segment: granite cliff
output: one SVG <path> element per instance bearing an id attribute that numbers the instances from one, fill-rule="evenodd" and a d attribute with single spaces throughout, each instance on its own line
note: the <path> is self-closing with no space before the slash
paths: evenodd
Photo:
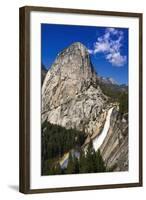
<path id="1" fill-rule="evenodd" d="M 110 122 L 110 127 L 107 135 L 103 143 L 100 148 L 101 153 L 105 162 L 109 169 L 112 169 L 112 171 L 127 171 L 128 169 L 128 114 L 126 114 L 121 117 L 118 110 L 118 106 L 116 107 L 114 107 L 111 117 Z"/>
<path id="2" fill-rule="evenodd" d="M 97 76 L 91 63 L 89 55 L 87 50 L 85 46 L 78 42 L 73 44 L 68 48 L 61 52 L 57 57 L 54 63 L 51 68 L 46 75 L 42 88 L 42 122 L 46 119 L 51 123 L 60 125 L 67 128 L 74 128 L 78 130 L 83 131 L 87 134 L 92 134 L 96 131 L 98 124 L 98 119 L 105 107 L 108 99 L 107 95 L 104 95 L 97 82 Z"/>
<path id="3" fill-rule="evenodd" d="M 42 87 L 42 122 L 47 121 L 52 124 L 56 124 L 66 128 L 67 129 L 75 129 L 79 131 L 83 131 L 86 137 L 86 139 L 82 148 L 85 148 L 96 136 L 100 135 L 104 126 L 106 119 L 108 111 L 112 106 L 113 109 L 110 120 L 110 127 L 108 131 L 107 135 L 105 139 L 100 147 L 101 154 L 106 164 L 107 168 L 116 171 L 123 171 L 128 170 L 128 117 L 125 117 L 122 113 L 122 117 L 119 111 L 119 102 L 110 102 L 110 98 L 107 94 L 109 93 L 104 92 L 105 85 L 109 87 L 109 83 L 113 89 L 119 92 L 120 87 L 116 85 L 114 81 L 110 79 L 106 80 L 100 79 L 97 75 L 91 62 L 90 57 L 88 51 L 84 45 L 78 42 L 71 45 L 58 54 L 54 62 L 51 67 L 48 71 L 45 76 Z"/>

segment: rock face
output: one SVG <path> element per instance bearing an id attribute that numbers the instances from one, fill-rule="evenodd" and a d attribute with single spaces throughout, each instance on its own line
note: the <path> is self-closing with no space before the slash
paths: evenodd
<path id="1" fill-rule="evenodd" d="M 109 168 L 113 168 L 114 171 L 127 171 L 128 169 L 128 120 L 127 122 L 128 117 L 126 116 L 124 117 L 123 115 L 122 120 L 119 116 L 119 114 L 116 108 L 115 108 L 112 113 L 110 123 L 110 128 L 108 132 L 107 136 L 104 141 L 100 148 L 101 153 L 105 162 L 108 167 Z"/>
<path id="2" fill-rule="evenodd" d="M 90 58 L 88 52 L 86 48 L 82 43 L 76 42 L 60 53 L 57 57 L 54 63 L 51 68 L 47 73 L 42 87 L 42 121 L 47 120 L 53 124 L 57 124 L 63 126 L 67 128 L 75 128 L 88 134 L 92 135 L 96 131 L 98 120 L 97 122 L 98 117 L 102 112 L 107 103 L 108 97 L 104 95 L 97 83 L 97 77 L 93 67 L 91 63 Z"/>
<path id="3" fill-rule="evenodd" d="M 44 80 L 47 73 L 47 69 L 45 68 L 43 64 L 42 63 L 41 70 L 41 85 L 42 85 Z"/>

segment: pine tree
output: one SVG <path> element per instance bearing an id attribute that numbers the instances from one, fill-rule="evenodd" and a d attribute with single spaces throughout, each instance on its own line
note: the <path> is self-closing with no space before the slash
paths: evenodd
<path id="1" fill-rule="evenodd" d="M 86 171 L 86 160 L 84 151 L 81 151 L 80 153 L 79 166 L 79 173 L 86 173 L 87 169 Z"/>
<path id="2" fill-rule="evenodd" d="M 86 158 L 86 163 L 87 167 L 86 171 L 87 173 L 91 173 L 96 172 L 96 155 L 95 151 L 93 147 L 92 141 L 90 141 L 87 151 Z"/>
<path id="3" fill-rule="evenodd" d="M 78 158 L 74 157 L 74 172 L 72 173 L 78 174 L 79 172 L 79 163 Z"/>
<path id="4" fill-rule="evenodd" d="M 62 174 L 62 172 L 59 162 L 55 167 L 55 174 Z"/>
<path id="5" fill-rule="evenodd" d="M 67 168 L 66 172 L 67 170 L 67 174 L 71 174 L 74 173 L 74 169 L 75 171 L 74 167 L 74 163 L 71 151 L 69 154 L 68 163 Z"/>
<path id="6" fill-rule="evenodd" d="M 102 157 L 100 153 L 100 150 L 98 150 L 96 154 L 97 170 L 97 172 L 105 172 L 106 170 L 106 168 Z"/>

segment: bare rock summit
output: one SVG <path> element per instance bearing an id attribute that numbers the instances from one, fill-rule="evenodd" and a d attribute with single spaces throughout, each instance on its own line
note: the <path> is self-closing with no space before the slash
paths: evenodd
<path id="1" fill-rule="evenodd" d="M 85 46 L 81 42 L 76 42 L 71 45 L 58 54 L 54 62 L 51 67 L 48 71 L 42 86 L 42 121 L 46 120 L 53 124 L 57 124 L 67 128 L 74 128 L 78 130 L 83 131 L 88 135 L 94 134 L 96 130 L 99 125 L 99 116 L 103 111 L 105 107 L 108 97 L 104 95 L 98 84 L 98 79 L 95 71 L 90 59 L 90 56 Z"/>

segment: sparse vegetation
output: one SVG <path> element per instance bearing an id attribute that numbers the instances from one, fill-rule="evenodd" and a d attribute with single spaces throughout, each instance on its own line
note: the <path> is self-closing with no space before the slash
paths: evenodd
<path id="1" fill-rule="evenodd" d="M 124 113 L 128 113 L 128 94 L 123 92 L 123 94 L 122 92 L 120 96 L 119 97 L 119 104 L 120 102 L 119 107 L 119 111 L 123 116 Z"/>
<path id="2" fill-rule="evenodd" d="M 113 102 L 119 102 L 119 111 L 122 116 L 124 113 L 128 113 L 128 86 L 123 86 L 112 84 L 106 84 L 100 83 L 100 86 L 104 94 L 108 96 L 109 98 L 110 96 L 110 101 Z"/>

